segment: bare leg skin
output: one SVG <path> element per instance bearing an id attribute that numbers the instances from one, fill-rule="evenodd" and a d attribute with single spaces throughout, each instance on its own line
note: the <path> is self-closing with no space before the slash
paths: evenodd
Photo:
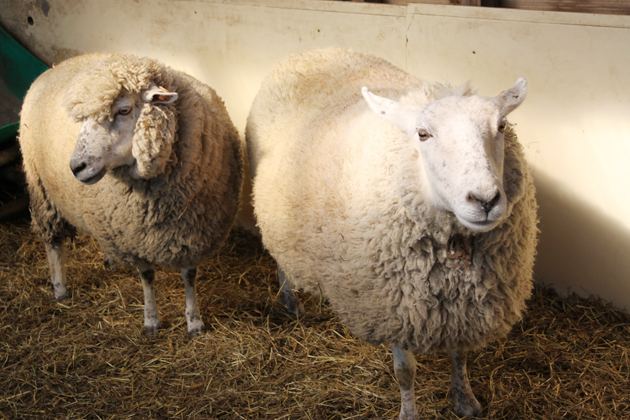
<path id="1" fill-rule="evenodd" d="M 51 285 L 56 300 L 60 301 L 69 297 L 66 287 L 66 265 L 65 267 L 66 252 L 63 240 L 59 240 L 52 243 L 45 243 L 49 266 L 51 274 Z"/>
<path id="2" fill-rule="evenodd" d="M 278 265 L 278 275 L 280 287 L 280 298 L 281 302 L 285 304 L 286 310 L 289 314 L 293 316 L 298 317 L 306 313 L 302 304 L 295 295 L 287 278 L 282 268 Z"/>
<path id="3" fill-rule="evenodd" d="M 419 420 L 415 403 L 414 388 L 414 384 L 416 369 L 416 361 L 412 352 L 402 349 L 398 347 L 392 346 L 393 359 L 394 363 L 394 372 L 400 387 L 401 395 L 401 408 L 399 420 Z"/>
<path id="4" fill-rule="evenodd" d="M 184 282 L 186 297 L 186 317 L 188 329 L 188 333 L 191 338 L 196 336 L 205 331 L 205 327 L 201 318 L 197 303 L 196 294 L 196 278 L 197 270 L 196 266 L 191 268 L 181 270 L 181 275 Z"/>
<path id="5" fill-rule="evenodd" d="M 467 361 L 467 355 L 465 351 L 456 350 L 451 352 L 452 363 L 451 386 L 451 394 L 454 401 L 454 410 L 455 414 L 461 417 L 468 416 L 473 416 L 475 417 L 479 415 L 482 407 L 473 394 L 468 378 L 466 365 Z"/>
<path id="6" fill-rule="evenodd" d="M 157 335 L 159 327 L 159 321 L 158 310 L 155 298 L 154 286 L 155 272 L 152 266 L 147 264 L 138 264 L 137 266 L 140 276 L 144 293 L 144 325 L 143 332 L 148 337 L 152 337 Z"/>

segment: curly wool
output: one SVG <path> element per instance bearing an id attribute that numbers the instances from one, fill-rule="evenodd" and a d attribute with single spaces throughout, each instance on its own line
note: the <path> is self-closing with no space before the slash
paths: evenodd
<path id="1" fill-rule="evenodd" d="M 474 234 L 451 214 L 425 204 L 417 153 L 404 133 L 369 112 L 360 93 L 361 86 L 401 102 L 418 104 L 450 95 L 472 95 L 470 85 L 457 90 L 446 85 L 426 83 L 373 56 L 329 48 L 293 56 L 276 67 L 265 80 L 250 113 L 246 133 L 252 170 L 255 212 L 265 245 L 295 287 L 324 296 L 353 333 L 370 343 L 384 343 L 419 352 L 475 348 L 507 333 L 520 316 L 530 292 L 537 231 L 537 208 L 533 183 L 515 134 L 508 128 L 505 137 L 504 185 L 508 201 L 508 218 L 494 230 Z"/>
<path id="2" fill-rule="evenodd" d="M 89 54 L 69 59 L 43 74 L 31 87 L 24 101 L 20 131 L 20 141 L 29 188 L 34 229 L 49 243 L 68 235 L 76 228 L 93 236 L 112 260 L 132 265 L 145 262 L 176 268 L 194 267 L 216 250 L 228 234 L 238 209 L 242 180 L 242 153 L 240 140 L 223 102 L 211 88 L 187 75 L 145 58 L 103 54 Z M 68 164 L 78 137 L 80 125 L 76 120 L 92 115 L 111 118 L 111 105 L 122 89 L 139 93 L 152 82 L 178 93 L 178 100 L 172 104 L 145 107 L 133 140 L 133 155 L 137 158 L 138 171 L 152 175 L 146 179 L 133 178 L 129 167 L 117 167 L 94 185 L 85 186 L 74 178 Z M 147 138 L 153 139 L 154 143 L 145 143 Z"/>
<path id="3" fill-rule="evenodd" d="M 147 57 L 140 58 L 129 54 L 118 54 L 114 55 L 100 55 L 99 64 L 79 73 L 70 81 L 68 89 L 64 96 L 64 105 L 69 113 L 77 122 L 94 115 L 100 123 L 106 120 L 112 121 L 114 117 L 111 111 L 113 103 L 123 89 L 131 93 L 138 93 L 148 88 L 151 82 L 170 91 L 174 91 L 173 76 L 170 71 L 165 71 L 166 67 L 158 61 Z"/>
<path id="4" fill-rule="evenodd" d="M 503 224 L 489 232 L 472 234 L 454 218 L 444 214 L 428 218 L 419 210 L 393 206 L 380 215 L 366 213 L 354 229 L 370 233 L 370 237 L 353 232 L 347 235 L 356 240 L 344 247 L 343 260 L 362 257 L 352 264 L 340 264 L 343 268 L 337 279 L 326 276 L 300 285 L 312 288 L 317 280 L 341 318 L 356 335 L 372 343 L 385 342 L 403 348 L 423 352 L 442 350 L 478 348 L 497 338 L 505 336 L 520 317 L 532 287 L 531 281 L 536 239 L 536 204 L 531 176 L 526 172 L 512 187 L 508 197 L 512 206 L 511 213 Z M 522 165 L 522 148 L 511 130 L 506 136 L 506 154 L 515 165 L 505 167 L 507 172 L 518 172 Z"/>
<path id="5" fill-rule="evenodd" d="M 176 139 L 175 134 L 177 130 L 177 115 L 175 107 L 169 104 L 158 106 L 154 106 L 147 104 L 143 109 L 137 123 L 133 139 L 132 153 L 136 161 L 136 166 L 139 173 L 146 179 L 152 178 L 163 172 L 169 160 L 173 161 L 176 157 L 172 154 L 172 146 Z"/>

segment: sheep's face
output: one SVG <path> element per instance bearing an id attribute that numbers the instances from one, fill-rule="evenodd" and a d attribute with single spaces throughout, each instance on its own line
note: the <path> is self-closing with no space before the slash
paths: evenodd
<path id="1" fill-rule="evenodd" d="M 419 146 L 421 158 L 421 164 L 431 191 L 430 199 L 435 207 L 453 213 L 461 224 L 476 232 L 488 231 L 497 226 L 506 216 L 508 205 L 503 183 L 504 147 L 503 133 L 507 125 L 506 116 L 524 100 L 528 83 L 521 77 L 513 87 L 494 98 L 485 98 L 478 96 L 450 96 L 422 106 L 405 105 L 375 95 L 363 88 L 363 94 L 374 111 L 406 132 Z"/>
<path id="2" fill-rule="evenodd" d="M 155 129 L 147 115 L 154 113 L 154 106 L 158 103 L 164 104 L 173 102 L 177 97 L 177 93 L 164 91 L 153 85 L 138 95 L 123 91 L 113 103 L 111 112 L 112 118 L 101 122 L 95 117 L 88 117 L 83 119 L 76 146 L 70 161 L 70 167 L 76 179 L 85 184 L 93 184 L 97 182 L 111 169 L 123 166 L 130 166 L 132 175 L 139 178 L 147 178 L 154 175 L 147 176 L 145 159 L 139 159 L 144 166 L 140 168 L 138 157 L 139 132 L 146 133 L 149 125 Z M 150 145 L 144 147 L 155 148 L 155 139 L 149 139 Z M 151 134 L 155 136 L 160 135 L 159 130 L 152 130 Z M 175 133 L 167 133 L 172 138 Z M 168 152 L 170 155 L 170 143 Z"/>

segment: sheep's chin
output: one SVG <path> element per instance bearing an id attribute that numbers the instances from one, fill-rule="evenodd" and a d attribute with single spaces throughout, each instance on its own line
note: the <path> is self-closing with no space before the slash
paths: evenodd
<path id="1" fill-rule="evenodd" d="M 487 220 L 479 222 L 466 220 L 466 219 L 457 215 L 456 216 L 459 222 L 466 227 L 474 232 L 479 233 L 487 232 L 495 228 L 499 223 L 501 219 Z"/>
<path id="2" fill-rule="evenodd" d="M 83 179 L 75 178 L 77 179 L 85 185 L 92 185 L 96 183 L 102 179 L 105 175 L 107 171 L 107 167 L 102 169 L 97 173 L 89 177 L 90 178 Z"/>

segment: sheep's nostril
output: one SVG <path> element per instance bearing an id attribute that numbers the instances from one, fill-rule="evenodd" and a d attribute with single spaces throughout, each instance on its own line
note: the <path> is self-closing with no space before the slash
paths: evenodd
<path id="1" fill-rule="evenodd" d="M 501 198 L 501 196 L 500 192 L 497 192 L 497 193 L 493 199 L 488 203 L 489 205 L 489 209 L 491 209 L 495 207 L 497 205 Z"/>
<path id="2" fill-rule="evenodd" d="M 501 193 L 497 192 L 495 196 L 490 200 L 484 200 L 477 197 L 471 193 L 468 194 L 466 199 L 470 202 L 477 202 L 481 207 L 485 213 L 488 213 L 497 205 L 501 198 Z"/>
<path id="3" fill-rule="evenodd" d="M 71 169 L 75 177 L 82 171 L 87 167 L 86 163 L 82 163 L 74 167 L 71 167 Z"/>

